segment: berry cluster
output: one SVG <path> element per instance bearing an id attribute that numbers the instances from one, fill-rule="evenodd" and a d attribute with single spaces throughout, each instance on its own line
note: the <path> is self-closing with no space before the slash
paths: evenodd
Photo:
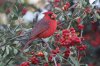
<path id="1" fill-rule="evenodd" d="M 86 45 L 82 44 L 82 40 L 77 34 L 74 28 L 69 28 L 71 29 L 66 29 L 62 30 L 62 32 L 61 37 L 58 33 L 57 36 L 56 34 L 57 42 L 59 42 L 61 46 L 66 48 L 66 49 L 64 53 L 64 57 L 68 57 L 70 54 L 71 53 L 70 49 L 71 47 L 75 47 L 78 51 L 83 51 L 88 47 Z"/>
<path id="2" fill-rule="evenodd" d="M 81 41 L 80 37 L 78 37 L 76 32 L 74 28 L 70 28 L 68 31 L 68 29 L 64 29 L 62 32 L 62 37 L 61 35 L 60 42 L 61 46 L 65 46 L 68 47 L 78 45 L 82 42 Z"/>
<path id="3" fill-rule="evenodd" d="M 32 51 L 32 52 L 27 53 L 33 56 L 31 57 L 30 57 L 28 61 L 24 62 L 21 63 L 20 66 L 30 66 L 30 64 L 35 64 L 35 65 L 39 63 L 39 58 L 37 57 L 44 57 L 44 53 L 42 51 L 38 51 L 36 54 Z"/>

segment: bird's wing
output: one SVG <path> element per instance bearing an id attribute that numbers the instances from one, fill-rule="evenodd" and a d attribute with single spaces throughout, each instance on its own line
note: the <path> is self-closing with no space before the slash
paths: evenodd
<path id="1" fill-rule="evenodd" d="M 49 26 L 49 23 L 48 22 L 50 21 L 44 18 L 42 19 L 37 23 L 36 24 L 32 30 L 31 37 L 31 39 L 35 37 L 41 33 L 42 33 L 47 30 L 48 30 Z"/>

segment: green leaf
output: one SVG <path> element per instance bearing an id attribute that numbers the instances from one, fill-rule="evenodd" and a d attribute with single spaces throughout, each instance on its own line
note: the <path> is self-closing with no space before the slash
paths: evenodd
<path id="1" fill-rule="evenodd" d="M 4 51 L 5 50 L 5 46 L 1 47 L 2 50 Z"/>
<path id="2" fill-rule="evenodd" d="M 1 62 L 0 65 L 0 66 L 4 66 Z"/>
<path id="3" fill-rule="evenodd" d="M 9 45 L 8 47 L 7 45 L 6 50 L 7 56 L 9 53 Z"/>
<path id="4" fill-rule="evenodd" d="M 47 58 L 48 53 L 44 51 L 42 52 L 44 53 L 46 62 L 48 62 L 48 56 Z"/>
<path id="5" fill-rule="evenodd" d="M 16 49 L 14 49 L 14 54 L 17 54 L 18 52 L 18 50 Z"/>
<path id="6" fill-rule="evenodd" d="M 28 48 L 24 50 L 24 52 L 28 52 L 29 50 L 29 48 Z"/>
<path id="7" fill-rule="evenodd" d="M 71 60 L 75 65 L 76 66 L 80 66 L 80 65 L 78 61 L 75 57 L 69 56 L 69 57 Z"/>
<path id="8" fill-rule="evenodd" d="M 87 15 L 85 14 L 81 16 L 83 17 L 82 18 L 84 19 Z"/>
<path id="9" fill-rule="evenodd" d="M 99 19 L 100 19 L 100 15 L 97 13 L 95 13 L 95 16 Z"/>

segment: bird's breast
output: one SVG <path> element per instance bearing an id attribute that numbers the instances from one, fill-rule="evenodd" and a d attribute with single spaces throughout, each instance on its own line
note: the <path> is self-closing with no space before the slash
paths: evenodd
<path id="1" fill-rule="evenodd" d="M 54 34 L 55 30 L 56 32 L 57 22 L 55 21 L 50 21 L 49 24 L 49 28 L 45 31 L 39 35 L 39 38 L 45 38 L 49 37 Z"/>

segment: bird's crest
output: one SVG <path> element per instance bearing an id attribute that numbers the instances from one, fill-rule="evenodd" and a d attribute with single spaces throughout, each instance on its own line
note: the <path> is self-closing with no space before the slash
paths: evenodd
<path id="1" fill-rule="evenodd" d="M 42 14 L 48 15 L 51 19 L 55 19 L 56 18 L 56 14 L 52 13 L 54 12 L 49 11 Z"/>

